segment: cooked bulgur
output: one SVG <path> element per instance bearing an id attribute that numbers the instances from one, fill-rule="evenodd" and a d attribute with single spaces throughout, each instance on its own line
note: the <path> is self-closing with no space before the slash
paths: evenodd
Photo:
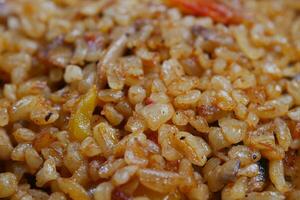
<path id="1" fill-rule="evenodd" d="M 299 199 L 300 187 L 300 75 L 300 0 L 74 0 L 0 0 L 0 198 L 16 200 L 62 200 L 66 199 L 81 200 L 143 200 L 154 199 L 175 200 L 186 199 L 197 200 L 220 199 L 226 200 L 255 199 L 266 200 Z"/>

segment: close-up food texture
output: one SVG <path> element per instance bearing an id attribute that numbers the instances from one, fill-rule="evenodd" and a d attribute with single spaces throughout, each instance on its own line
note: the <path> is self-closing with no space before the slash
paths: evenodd
<path id="1" fill-rule="evenodd" d="M 300 0 L 0 0 L 0 199 L 25 200 L 217 200 L 296 200 L 300 198 Z"/>

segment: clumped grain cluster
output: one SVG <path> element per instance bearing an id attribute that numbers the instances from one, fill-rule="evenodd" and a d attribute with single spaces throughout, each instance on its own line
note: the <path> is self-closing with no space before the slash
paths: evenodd
<path id="1" fill-rule="evenodd" d="M 220 199 L 226 200 L 255 199 L 266 200 L 299 199 L 300 191 L 299 166 L 300 124 L 300 2 L 295 0 L 222 1 L 239 12 L 243 18 L 234 24 L 218 22 L 212 16 L 192 16 L 159 0 L 9 0 L 0 1 L 0 198 L 16 200 L 69 200 L 148 200 L 152 199 L 177 200 L 186 199 L 197 200 Z"/>

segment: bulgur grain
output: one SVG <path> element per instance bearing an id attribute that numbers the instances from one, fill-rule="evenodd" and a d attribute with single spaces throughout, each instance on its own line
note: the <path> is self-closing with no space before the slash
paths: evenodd
<path id="1" fill-rule="evenodd" d="M 17 187 L 17 183 L 18 185 L 16 177 L 13 173 L 7 172 L 3 173 L 0 173 L 0 198 L 7 198 L 13 195 L 16 191 L 18 186 Z"/>

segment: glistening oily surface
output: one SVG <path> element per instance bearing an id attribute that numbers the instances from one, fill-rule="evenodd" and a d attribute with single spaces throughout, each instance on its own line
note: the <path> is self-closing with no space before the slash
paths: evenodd
<path id="1" fill-rule="evenodd" d="M 294 0 L 213 0 L 87 0 L 0 0 L 0 198 L 18 200 L 66 200 L 142 200 L 155 199 L 174 200 L 187 199 L 196 200 L 219 199 L 227 200 L 254 199 L 266 200 L 299 199 L 300 193 L 299 167 L 300 123 L 300 0 Z"/>

